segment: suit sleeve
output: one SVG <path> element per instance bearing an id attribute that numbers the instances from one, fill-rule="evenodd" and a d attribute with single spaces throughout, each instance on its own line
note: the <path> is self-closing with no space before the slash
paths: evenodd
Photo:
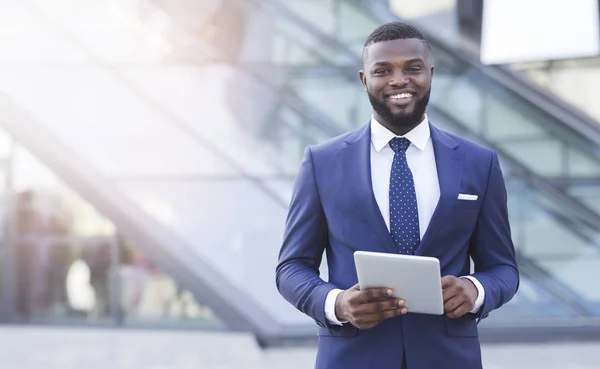
<path id="1" fill-rule="evenodd" d="M 514 246 L 512 241 L 508 215 L 506 188 L 496 152 L 492 156 L 487 189 L 476 228 L 471 240 L 470 253 L 474 261 L 475 271 L 473 275 L 482 285 L 485 291 L 485 299 L 481 308 L 476 315 L 479 319 L 487 317 L 489 313 L 511 300 L 518 290 L 519 284 L 519 277 Z"/>
<path id="2" fill-rule="evenodd" d="M 307 148 L 296 179 L 286 222 L 283 241 L 276 270 L 276 285 L 281 295 L 298 309 L 312 318 L 321 326 L 327 326 L 325 314 L 325 302 L 327 294 L 336 287 L 320 278 L 319 271 L 323 253 L 329 243 L 327 222 L 321 203 L 316 181 L 311 149 Z"/>

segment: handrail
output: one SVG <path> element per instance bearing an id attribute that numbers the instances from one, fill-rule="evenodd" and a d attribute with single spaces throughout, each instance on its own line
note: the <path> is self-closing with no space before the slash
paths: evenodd
<path id="1" fill-rule="evenodd" d="M 520 176 L 528 179 L 529 183 L 537 189 L 552 196 L 562 204 L 576 210 L 583 222 L 596 229 L 600 229 L 600 215 L 596 212 L 576 199 L 552 185 L 544 178 L 534 173 L 529 169 L 514 159 L 509 154 L 475 132 L 470 131 L 470 133 L 477 136 L 483 142 L 497 151 L 510 160 L 512 165 L 517 168 Z M 256 4 L 260 4 L 265 7 L 270 7 L 270 11 L 282 14 L 291 20 L 303 26 L 309 27 L 311 33 L 327 44 L 339 50 L 345 49 L 347 53 L 353 54 L 356 60 L 360 60 L 359 56 L 338 40 L 323 33 L 311 25 L 286 6 L 280 1 L 245 0 Z M 430 104 L 428 109 L 437 111 L 445 116 L 455 124 L 460 124 L 434 107 Z M 352 4 L 364 3 L 362 2 L 349 2 Z M 600 124 L 598 124 L 598 130 L 600 133 Z M 340 68 L 345 68 L 348 66 L 340 66 Z M 477 65 L 472 59 L 473 65 Z"/>
<path id="2" fill-rule="evenodd" d="M 562 123 L 581 139 L 600 144 L 600 123 L 567 103 L 505 68 L 497 67 L 484 67 L 469 49 L 464 48 L 460 50 L 444 42 L 439 38 L 423 29 L 424 34 L 432 44 L 486 76 L 521 98 L 532 106 L 540 109 L 551 117 Z M 259 0 L 238 0 L 254 3 L 270 11 L 284 16 L 302 27 L 321 42 L 336 51 L 344 54 L 351 58 L 357 66 L 361 66 L 361 58 L 345 44 L 319 30 L 288 7 L 280 0 L 269 1 Z M 348 3 L 360 10 L 367 12 L 375 19 L 382 19 L 389 21 L 401 19 L 396 15 L 392 13 L 386 0 L 375 0 L 373 1 L 352 1 Z"/>
<path id="3" fill-rule="evenodd" d="M 437 36 L 425 29 L 420 29 L 426 38 L 437 47 L 485 75 L 495 82 L 501 85 L 532 105 L 539 108 L 555 119 L 565 124 L 582 138 L 600 143 L 600 123 L 582 111 L 578 109 L 546 90 L 536 85 L 505 66 L 484 66 L 474 52 L 465 47 L 455 46 L 443 41 Z M 351 5 L 368 12 L 382 20 L 387 21 L 402 19 L 392 12 L 387 1 L 380 0 L 366 1 L 350 2 Z"/>
<path id="4" fill-rule="evenodd" d="M 593 316 L 593 312 L 579 301 L 582 297 L 570 288 L 566 286 L 561 282 L 556 280 L 556 277 L 539 267 L 532 259 L 517 252 L 517 260 L 519 267 L 521 273 L 531 278 L 547 293 L 557 300 L 562 302 L 569 308 L 575 312 L 580 316 L 587 317 Z"/>
<path id="5" fill-rule="evenodd" d="M 600 214 L 567 193 L 560 190 L 548 180 L 536 174 L 530 169 L 513 158 L 508 152 L 476 132 L 470 130 L 440 109 L 430 106 L 428 108 L 431 113 L 443 117 L 444 121 L 456 128 L 475 137 L 482 144 L 494 150 L 510 165 L 512 170 L 517 174 L 519 178 L 535 189 L 549 196 L 568 209 L 572 210 L 575 215 L 585 224 L 593 229 L 600 229 Z"/>

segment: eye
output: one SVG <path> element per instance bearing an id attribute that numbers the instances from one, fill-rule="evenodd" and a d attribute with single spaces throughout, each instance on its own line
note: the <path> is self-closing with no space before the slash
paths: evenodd
<path id="1" fill-rule="evenodd" d="M 417 72 L 421 71 L 421 68 L 419 67 L 410 67 L 408 70 L 408 71 L 413 72 Z"/>
<path id="2" fill-rule="evenodd" d="M 383 75 L 387 73 L 389 71 L 386 69 L 378 69 L 373 72 L 374 75 Z"/>

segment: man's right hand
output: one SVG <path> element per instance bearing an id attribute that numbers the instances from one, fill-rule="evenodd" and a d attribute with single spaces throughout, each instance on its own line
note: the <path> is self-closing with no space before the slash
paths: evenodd
<path id="1" fill-rule="evenodd" d="M 340 293 L 337 297 L 335 307 L 335 312 L 338 319 L 342 321 L 347 321 L 359 329 L 369 329 L 376 326 L 385 319 L 406 314 L 408 311 L 403 300 L 392 297 L 393 290 L 386 288 L 376 288 L 360 290 L 358 283 L 351 288 Z"/>

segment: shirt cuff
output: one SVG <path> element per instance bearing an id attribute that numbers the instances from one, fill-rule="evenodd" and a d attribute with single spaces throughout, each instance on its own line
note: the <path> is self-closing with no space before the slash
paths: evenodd
<path id="1" fill-rule="evenodd" d="M 474 314 L 478 312 L 481 307 L 482 306 L 485 299 L 485 291 L 482 285 L 475 277 L 471 276 L 464 276 L 460 278 L 465 278 L 470 280 L 476 287 L 478 294 L 477 299 L 476 299 L 474 308 L 470 313 Z"/>
<path id="2" fill-rule="evenodd" d="M 325 302 L 325 315 L 328 322 L 333 325 L 343 325 L 346 321 L 339 321 L 336 316 L 335 311 L 335 306 L 336 300 L 338 296 L 344 290 L 338 289 L 333 289 L 327 294 Z"/>

